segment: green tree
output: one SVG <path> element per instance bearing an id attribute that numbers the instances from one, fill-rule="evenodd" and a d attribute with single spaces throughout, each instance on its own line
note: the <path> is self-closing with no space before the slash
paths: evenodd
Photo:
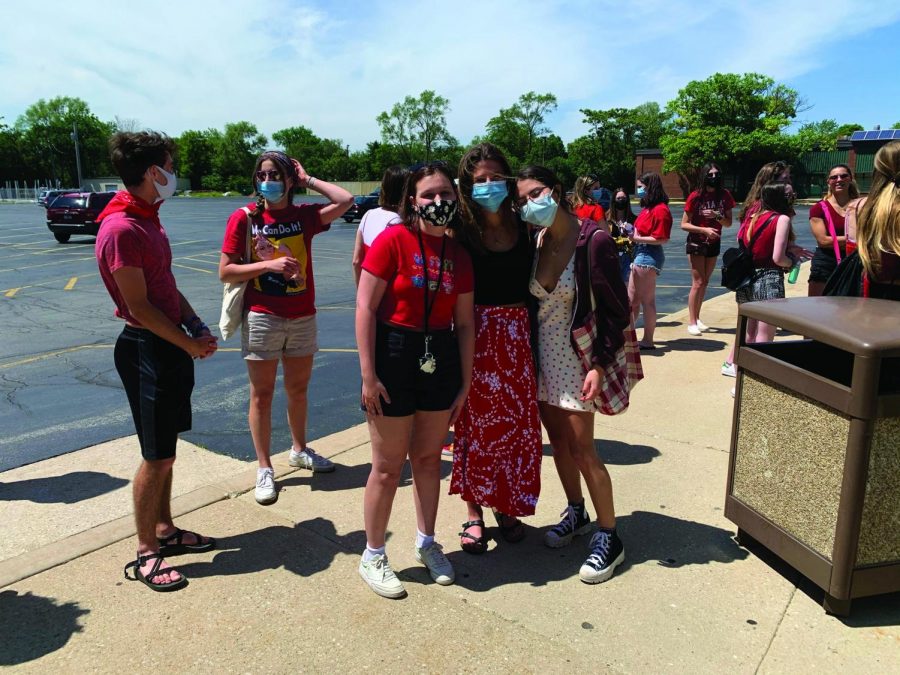
<path id="1" fill-rule="evenodd" d="M 864 129 L 860 124 L 847 124 L 839 125 L 834 119 L 826 119 L 816 122 L 811 122 L 801 125 L 794 138 L 795 146 L 794 152 L 798 154 L 812 150 L 835 150 L 839 138 L 846 137 L 854 131 Z"/>
<path id="2" fill-rule="evenodd" d="M 259 133 L 256 126 L 246 120 L 225 125 L 224 131 L 218 141 L 212 164 L 214 174 L 220 176 L 219 188 L 246 193 L 252 188 L 248 182 L 257 157 L 266 148 L 267 138 Z"/>
<path id="3" fill-rule="evenodd" d="M 446 124 L 446 114 L 450 109 L 449 101 L 431 90 L 425 90 L 418 97 L 406 96 L 403 101 L 395 104 L 389 112 L 382 112 L 375 118 L 381 130 L 382 143 L 397 146 L 405 164 L 411 164 L 421 159 L 431 162 L 434 152 L 442 147 L 457 145 L 457 141 L 449 134 Z"/>
<path id="4" fill-rule="evenodd" d="M 900 121 L 896 121 L 891 127 L 893 129 L 900 129 Z"/>
<path id="5" fill-rule="evenodd" d="M 51 178 L 73 186 L 77 183 L 77 173 L 74 142 L 72 137 L 74 125 L 78 132 L 83 177 L 107 175 L 112 171 L 108 156 L 108 139 L 115 129 L 112 123 L 102 121 L 91 112 L 87 103 L 79 98 L 67 97 L 58 97 L 48 100 L 41 99 L 27 109 L 16 121 L 15 126 L 21 137 L 22 160 L 35 175 Z"/>
<path id="6" fill-rule="evenodd" d="M 0 181 L 30 180 L 40 177 L 32 172 L 23 160 L 20 148 L 20 134 L 17 130 L 6 125 L 0 117 Z"/>
<path id="7" fill-rule="evenodd" d="M 572 170 L 577 175 L 596 174 L 603 184 L 611 187 L 620 186 L 629 186 L 633 180 L 635 150 L 658 147 L 667 115 L 656 102 L 648 102 L 632 108 L 614 108 L 606 110 L 581 109 L 585 122 L 592 129 L 589 134 L 574 140 L 569 147 L 569 156 Z"/>
<path id="8" fill-rule="evenodd" d="M 179 175 L 189 179 L 193 190 L 200 189 L 203 185 L 203 179 L 213 173 L 213 164 L 217 151 L 222 139 L 222 135 L 218 130 L 210 129 L 204 131 L 189 130 L 184 132 L 175 140 L 178 148 L 177 161 Z"/>
<path id="9" fill-rule="evenodd" d="M 272 139 L 283 148 L 289 156 L 298 159 L 309 174 L 331 181 L 355 180 L 358 173 L 358 164 L 352 157 L 348 148 L 341 139 L 324 139 L 317 136 L 309 129 L 303 126 L 298 126 L 279 130 L 273 134 Z"/>
<path id="10" fill-rule="evenodd" d="M 659 142 L 665 158 L 665 169 L 693 177 L 705 161 L 714 160 L 725 165 L 743 163 L 757 166 L 762 162 L 790 155 L 793 151 L 791 138 L 783 132 L 800 112 L 806 109 L 804 101 L 795 90 L 758 73 L 734 74 L 716 73 L 705 80 L 689 82 L 666 107 L 671 119 Z"/>
<path id="11" fill-rule="evenodd" d="M 540 163 L 542 148 L 538 140 L 551 132 L 545 125 L 546 116 L 557 109 L 557 99 L 552 93 L 540 94 L 530 91 L 520 97 L 510 108 L 500 110 L 498 114 L 487 122 L 485 139 L 501 148 L 513 166 Z"/>

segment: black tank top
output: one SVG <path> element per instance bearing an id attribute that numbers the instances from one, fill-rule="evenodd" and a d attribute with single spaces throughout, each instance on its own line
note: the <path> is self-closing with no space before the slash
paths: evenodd
<path id="1" fill-rule="evenodd" d="M 502 252 L 485 251 L 482 255 L 470 250 L 473 266 L 475 284 L 474 297 L 475 304 L 492 306 L 511 305 L 526 302 L 529 296 L 528 287 L 534 251 L 534 245 L 525 226 L 520 226 L 516 243 L 510 250 Z"/>

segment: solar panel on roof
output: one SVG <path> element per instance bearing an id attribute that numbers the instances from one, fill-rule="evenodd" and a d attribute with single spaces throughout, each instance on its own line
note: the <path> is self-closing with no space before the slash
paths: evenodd
<path id="1" fill-rule="evenodd" d="M 879 131 L 867 131 L 864 140 L 877 140 L 878 138 Z"/>
<path id="2" fill-rule="evenodd" d="M 850 140 L 855 141 L 864 140 L 864 139 L 866 132 L 864 131 L 856 131 L 852 132 Z"/>
<path id="3" fill-rule="evenodd" d="M 894 138 L 894 130 L 882 130 L 878 135 L 879 140 L 888 140 Z"/>

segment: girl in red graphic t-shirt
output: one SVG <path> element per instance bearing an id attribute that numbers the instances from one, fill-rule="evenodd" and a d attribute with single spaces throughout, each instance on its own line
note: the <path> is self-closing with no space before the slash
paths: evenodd
<path id="1" fill-rule="evenodd" d="M 384 541 L 393 501 L 407 457 L 412 469 L 417 527 L 416 558 L 426 566 L 434 582 L 445 586 L 454 582 L 454 570 L 435 540 L 435 525 L 440 489 L 441 445 L 450 425 L 455 421 L 466 399 L 471 380 L 474 347 L 473 282 L 471 259 L 463 247 L 446 232 L 456 227 L 458 195 L 451 174 L 443 164 L 427 164 L 409 174 L 398 211 L 403 223 L 387 228 L 374 241 L 363 262 L 357 295 L 356 331 L 362 378 L 361 404 L 367 415 L 372 447 L 372 468 L 365 488 L 364 509 L 367 544 L 357 570 L 374 592 L 385 597 L 402 597 L 406 592 L 387 561 Z"/>
<path id="2" fill-rule="evenodd" d="M 267 151 L 257 159 L 252 178 L 258 196 L 255 204 L 235 211 L 228 220 L 219 263 L 219 276 L 222 282 L 249 282 L 244 297 L 244 318 L 242 322 L 242 353 L 248 368 L 250 387 L 249 426 L 259 464 L 255 497 L 259 504 L 270 504 L 278 498 L 270 456 L 271 436 L 271 410 L 279 359 L 283 365 L 288 417 L 292 441 L 289 464 L 318 472 L 334 471 L 334 464 L 306 447 L 307 395 L 314 353 L 317 349 L 311 250 L 312 236 L 325 230 L 354 203 L 352 195 L 343 188 L 309 176 L 299 162 L 278 151 Z M 329 198 L 330 204 L 293 204 L 294 191 L 299 188 L 310 188 Z M 250 260 L 244 260 L 250 238 Z"/>
<path id="3" fill-rule="evenodd" d="M 700 320 L 700 312 L 706 290 L 720 251 L 722 228 L 732 225 L 732 212 L 735 202 L 730 192 L 722 186 L 722 172 L 717 164 L 710 162 L 703 166 L 700 172 L 700 185 L 687 197 L 680 229 L 688 233 L 686 245 L 686 253 L 690 261 L 692 280 L 688 305 L 689 316 L 688 333 L 697 336 L 707 328 Z"/>

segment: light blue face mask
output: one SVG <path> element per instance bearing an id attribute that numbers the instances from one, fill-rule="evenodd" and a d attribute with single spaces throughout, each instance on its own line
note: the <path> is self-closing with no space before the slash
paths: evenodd
<path id="1" fill-rule="evenodd" d="M 646 191 L 645 187 L 641 186 L 637 187 L 636 194 L 636 196 L 640 198 L 644 197 Z"/>
<path id="2" fill-rule="evenodd" d="M 508 195 L 508 187 L 506 181 L 500 180 L 473 184 L 472 197 L 473 201 L 486 210 L 492 213 L 496 213 L 502 203 Z"/>
<path id="3" fill-rule="evenodd" d="M 257 191 L 270 203 L 277 203 L 282 199 L 285 193 L 284 182 L 280 181 L 262 181 L 257 183 Z"/>
<path id="4" fill-rule="evenodd" d="M 552 198 L 551 192 L 535 200 L 529 200 L 520 208 L 520 214 L 523 220 L 536 226 L 545 228 L 550 226 L 554 222 L 558 207 L 558 203 Z"/>

